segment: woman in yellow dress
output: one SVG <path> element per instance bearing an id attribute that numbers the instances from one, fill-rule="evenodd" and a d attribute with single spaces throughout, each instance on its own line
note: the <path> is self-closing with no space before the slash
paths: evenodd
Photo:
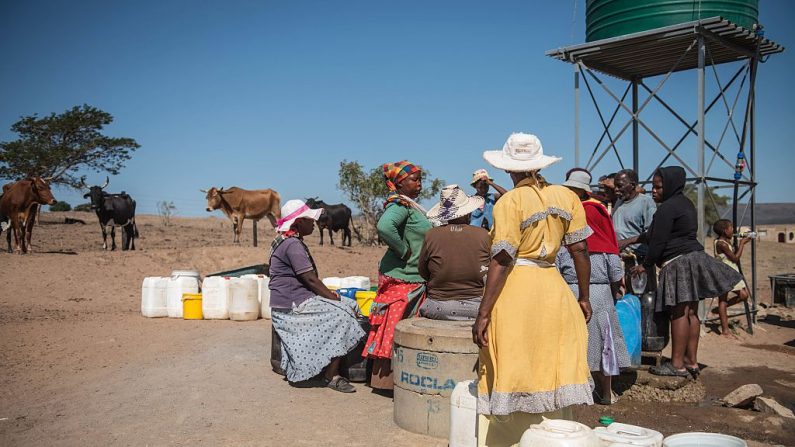
<path id="1" fill-rule="evenodd" d="M 580 404 L 593 404 L 591 379 L 587 358 L 587 322 L 591 315 L 589 292 L 590 267 L 586 239 L 592 232 L 587 224 L 584 209 L 577 195 L 563 186 L 547 185 L 537 172 L 561 159 L 544 155 L 540 141 L 533 135 L 517 133 L 510 136 L 501 151 L 486 151 L 483 156 L 490 164 L 509 173 L 514 183 L 514 189 L 508 192 L 495 204 L 492 237 L 492 260 L 489 267 L 484 295 L 473 329 L 473 339 L 480 347 L 478 392 L 479 444 L 491 446 L 516 444 L 529 425 L 540 422 L 542 415 L 551 418 L 571 418 L 569 406 Z M 554 265 L 556 254 L 563 244 L 567 247 L 573 259 L 579 284 L 579 299 L 576 298 Z"/>

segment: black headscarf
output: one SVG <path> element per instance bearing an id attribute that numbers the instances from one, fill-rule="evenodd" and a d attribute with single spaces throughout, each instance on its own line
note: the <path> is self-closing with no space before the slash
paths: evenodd
<path id="1" fill-rule="evenodd" d="M 676 195 L 683 194 L 686 181 L 686 173 L 683 167 L 677 166 L 670 166 L 666 167 L 662 167 L 656 170 L 654 175 L 658 175 L 662 178 L 663 188 L 663 194 L 662 201 L 664 202 Z"/>

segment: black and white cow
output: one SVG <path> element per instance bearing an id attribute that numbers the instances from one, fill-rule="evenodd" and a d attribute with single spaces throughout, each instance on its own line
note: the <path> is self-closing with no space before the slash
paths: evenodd
<path id="1" fill-rule="evenodd" d="M 331 245 L 334 245 L 333 238 L 333 233 L 339 230 L 343 230 L 343 247 L 347 242 L 347 246 L 351 246 L 351 228 L 350 230 L 352 212 L 350 208 L 343 204 L 329 205 L 322 201 L 315 198 L 309 198 L 305 202 L 309 208 L 316 209 L 323 209 L 323 212 L 317 221 L 317 225 L 320 231 L 320 245 L 323 245 L 323 237 L 324 229 L 328 229 Z"/>
<path id="2" fill-rule="evenodd" d="M 91 207 L 97 214 L 102 232 L 103 240 L 103 249 L 107 250 L 107 226 L 111 226 L 111 250 L 116 250 L 115 233 L 115 227 L 122 227 L 122 250 L 135 250 L 134 238 L 139 237 L 135 219 L 136 202 L 124 192 L 117 194 L 103 192 L 109 183 L 109 178 L 106 177 L 106 183 L 101 186 L 91 186 L 83 197 L 91 199 Z"/>

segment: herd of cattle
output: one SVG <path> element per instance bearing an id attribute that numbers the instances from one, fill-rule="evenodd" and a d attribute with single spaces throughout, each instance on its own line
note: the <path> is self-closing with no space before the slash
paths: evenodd
<path id="1" fill-rule="evenodd" d="M 0 233 L 5 230 L 9 254 L 13 251 L 22 254 L 30 252 L 32 231 L 41 206 L 55 204 L 56 200 L 50 188 L 50 178 L 30 177 L 3 186 L 0 198 Z M 239 243 L 244 219 L 257 221 L 266 216 L 274 226 L 280 217 L 281 199 L 277 192 L 271 189 L 249 190 L 233 187 L 227 189 L 213 187 L 208 190 L 202 190 L 206 195 L 208 213 L 220 209 L 232 222 L 235 243 Z M 83 197 L 91 199 L 91 209 L 96 212 L 103 237 L 103 249 L 107 249 L 107 228 L 110 227 L 111 250 L 116 250 L 115 228 L 120 226 L 122 233 L 122 250 L 135 250 L 135 240 L 139 235 L 135 220 L 136 202 L 127 193 L 108 193 L 104 191 L 110 182 L 108 178 L 102 186 L 82 186 L 86 192 Z M 350 208 L 343 204 L 329 205 L 315 198 L 305 201 L 310 208 L 324 209 L 317 223 L 320 233 L 320 244 L 323 245 L 324 230 L 328 230 L 330 241 L 334 246 L 333 233 L 343 230 L 343 245 L 351 245 L 352 212 Z M 14 242 L 12 251 L 12 234 Z"/>
<path id="2" fill-rule="evenodd" d="M 234 237 L 234 243 L 239 243 L 244 219 L 258 221 L 264 217 L 268 218 L 273 226 L 276 227 L 276 221 L 281 218 L 281 199 L 279 194 L 272 189 L 254 190 L 246 190 L 238 187 L 224 188 L 212 187 L 208 190 L 199 190 L 206 193 L 207 206 L 206 211 L 211 212 L 220 209 L 232 222 Z M 308 198 L 305 203 L 311 208 L 324 210 L 316 223 L 320 231 L 320 245 L 323 245 L 324 230 L 328 231 L 331 244 L 334 246 L 333 233 L 342 230 L 343 234 L 343 245 L 351 246 L 351 236 L 352 214 L 351 209 L 343 204 L 329 205 L 316 198 Z"/>

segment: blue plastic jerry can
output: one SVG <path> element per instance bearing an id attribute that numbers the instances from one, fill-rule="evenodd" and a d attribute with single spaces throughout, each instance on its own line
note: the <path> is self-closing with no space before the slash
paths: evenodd
<path id="1" fill-rule="evenodd" d="M 641 364 L 641 347 L 642 343 L 641 320 L 641 308 L 640 301 L 636 295 L 627 294 L 617 301 L 615 305 L 619 321 L 629 353 L 632 366 L 638 368 Z"/>

